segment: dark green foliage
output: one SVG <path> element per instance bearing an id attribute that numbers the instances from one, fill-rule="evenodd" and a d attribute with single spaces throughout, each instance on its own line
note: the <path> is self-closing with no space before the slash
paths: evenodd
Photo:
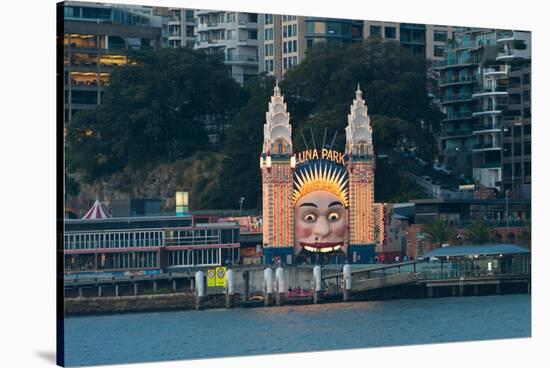
<path id="1" fill-rule="evenodd" d="M 282 86 L 291 116 L 294 133 L 293 140 L 296 150 L 303 148 L 303 139 L 299 131 L 303 130 L 309 145 L 311 138 L 310 127 L 314 131 L 316 141 L 323 136 L 326 127 L 329 137 L 333 138 L 335 130 L 338 130 L 337 144 L 334 148 L 343 149 L 344 137 L 344 129 L 347 124 L 347 116 L 358 82 L 371 115 L 375 116 L 379 115 L 398 120 L 385 120 L 380 126 L 387 127 L 386 131 L 374 135 L 385 137 L 376 143 L 376 150 L 380 152 L 397 146 L 405 139 L 416 144 L 419 150 L 432 154 L 434 142 L 427 137 L 426 128 L 438 126 L 441 116 L 437 108 L 431 106 L 427 92 L 428 84 L 427 71 L 429 66 L 423 57 L 415 56 L 395 42 L 383 42 L 375 39 L 356 44 L 346 45 L 319 43 L 308 49 L 306 59 L 287 73 Z M 393 136 L 385 134 L 399 129 L 399 134 Z M 424 130 L 420 127 L 424 121 Z"/>
<path id="2" fill-rule="evenodd" d="M 93 178 L 116 171 L 126 166 L 141 168 L 148 163 L 152 164 L 189 157 L 197 150 L 205 147 L 208 141 L 203 122 L 206 116 L 216 116 L 225 119 L 234 115 L 242 103 L 241 88 L 230 76 L 227 68 L 218 57 L 211 56 L 186 48 L 137 52 L 131 56 L 139 64 L 118 69 L 112 75 L 101 105 L 93 111 L 77 114 L 69 128 L 68 145 L 72 154 L 69 158 L 69 168 L 81 169 L 88 178 Z M 93 135 L 82 137 L 80 131 L 91 128 Z"/>
<path id="3" fill-rule="evenodd" d="M 80 186 L 78 182 L 76 180 L 69 176 L 65 174 L 65 183 L 64 181 L 65 189 L 65 195 L 77 196 L 79 194 L 80 190 Z"/>
<path id="4" fill-rule="evenodd" d="M 473 244 L 485 244 L 494 243 L 496 239 L 495 236 L 494 230 L 487 225 L 483 219 L 477 219 L 468 226 L 467 240 Z"/>
<path id="5" fill-rule="evenodd" d="M 425 195 L 420 188 L 412 181 L 398 174 L 398 168 L 392 165 L 390 165 L 384 160 L 379 160 L 376 165 L 375 186 L 375 202 L 387 202 L 392 203 L 407 202 L 411 199 L 425 198 Z"/>
<path id="6" fill-rule="evenodd" d="M 251 80 L 246 87 L 246 92 L 248 96 L 248 102 L 239 112 L 231 122 L 231 126 L 227 131 L 226 139 L 223 152 L 224 156 L 223 165 L 219 182 L 219 189 L 214 193 L 210 193 L 206 196 L 212 201 L 208 204 L 210 208 L 239 208 L 238 202 L 241 196 L 246 197 L 242 208 L 255 209 L 261 208 L 261 179 L 259 161 L 263 140 L 263 126 L 270 96 L 272 95 L 275 82 L 273 78 L 265 76 L 260 76 L 255 80 Z"/>
<path id="7" fill-rule="evenodd" d="M 438 218 L 431 223 L 424 226 L 423 229 L 426 235 L 426 239 L 430 241 L 433 245 L 439 246 L 444 243 L 448 241 L 451 235 L 451 229 L 449 225 L 441 219 Z"/>

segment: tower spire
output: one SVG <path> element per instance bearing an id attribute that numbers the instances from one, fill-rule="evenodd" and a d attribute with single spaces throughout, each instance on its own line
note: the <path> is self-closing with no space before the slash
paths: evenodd
<path id="1" fill-rule="evenodd" d="M 278 80 L 276 80 L 276 83 L 274 89 L 274 96 L 277 97 L 281 96 L 280 93 L 280 89 L 278 84 Z"/>

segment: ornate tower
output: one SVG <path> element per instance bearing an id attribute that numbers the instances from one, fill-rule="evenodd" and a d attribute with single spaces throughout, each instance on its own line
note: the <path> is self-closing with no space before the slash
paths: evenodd
<path id="1" fill-rule="evenodd" d="M 277 82 L 274 88 L 274 93 L 269 103 L 264 126 L 264 139 L 262 152 L 260 160 L 260 166 L 262 174 L 263 226 L 263 242 L 265 259 L 266 263 L 271 263 L 274 256 L 280 257 L 283 263 L 287 261 L 287 255 L 292 254 L 294 239 L 293 176 L 295 164 L 295 158 L 293 154 L 291 135 L 290 115 L 286 112 L 287 107 Z"/>
<path id="2" fill-rule="evenodd" d="M 372 139 L 372 129 L 368 112 L 368 108 L 362 97 L 362 93 L 358 85 L 355 98 L 348 116 L 348 125 L 346 129 L 346 152 L 348 156 L 349 190 L 350 205 L 349 210 L 349 230 L 350 246 L 370 244 L 375 243 L 374 186 L 374 174 L 375 166 L 374 149 Z"/>

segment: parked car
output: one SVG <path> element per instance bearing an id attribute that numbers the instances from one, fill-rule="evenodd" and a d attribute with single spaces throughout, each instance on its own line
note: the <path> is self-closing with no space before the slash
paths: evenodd
<path id="1" fill-rule="evenodd" d="M 432 167 L 434 171 L 438 172 L 442 172 L 441 171 L 443 165 L 439 163 L 434 163 Z"/>
<path id="2" fill-rule="evenodd" d="M 429 183 L 432 183 L 433 181 L 433 180 L 430 176 L 424 175 L 426 176 L 422 176 L 421 179 Z"/>

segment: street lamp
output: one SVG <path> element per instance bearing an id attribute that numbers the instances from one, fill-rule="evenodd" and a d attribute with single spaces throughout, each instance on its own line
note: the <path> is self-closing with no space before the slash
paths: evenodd
<path id="1" fill-rule="evenodd" d="M 240 209 L 239 211 L 239 215 L 242 215 L 242 209 L 243 203 L 245 199 L 245 197 L 240 197 L 239 201 Z"/>

